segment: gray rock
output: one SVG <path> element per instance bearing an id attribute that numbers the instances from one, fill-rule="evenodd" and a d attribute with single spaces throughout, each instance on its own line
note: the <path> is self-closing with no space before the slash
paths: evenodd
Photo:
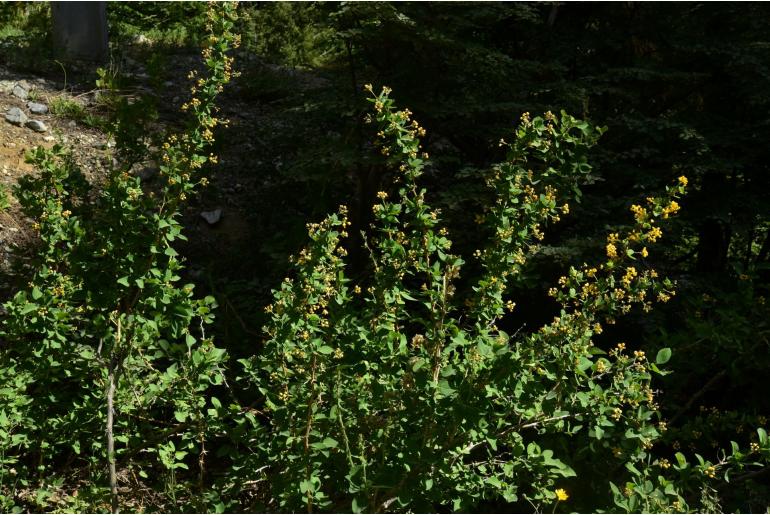
<path id="1" fill-rule="evenodd" d="M 37 120 L 29 120 L 25 125 L 27 126 L 26 127 L 31 129 L 37 132 L 46 132 L 48 129 L 46 125 L 41 121 Z"/>
<path id="2" fill-rule="evenodd" d="M 23 100 L 26 100 L 28 96 L 28 90 L 21 85 L 17 84 L 13 87 L 12 94 L 15 96 Z"/>
<path id="3" fill-rule="evenodd" d="M 14 107 L 9 109 L 5 117 L 8 122 L 18 126 L 21 126 L 27 122 L 28 118 L 24 112 L 20 108 Z"/>
<path id="4" fill-rule="evenodd" d="M 222 215 L 222 208 L 218 208 L 212 211 L 205 211 L 200 213 L 200 215 L 209 225 L 213 225 L 217 223 L 221 219 Z"/>
<path id="5" fill-rule="evenodd" d="M 114 139 L 109 139 L 105 141 L 97 141 L 93 142 L 92 146 L 101 150 L 105 150 L 113 148 L 117 145 Z"/>
<path id="6" fill-rule="evenodd" d="M 27 106 L 32 114 L 44 114 L 48 113 L 48 106 L 44 104 L 33 102 L 28 102 Z"/>
<path id="7" fill-rule="evenodd" d="M 137 172 L 137 176 L 141 178 L 143 181 L 147 181 L 153 178 L 159 172 L 158 168 L 151 166 L 146 166 L 141 169 Z"/>

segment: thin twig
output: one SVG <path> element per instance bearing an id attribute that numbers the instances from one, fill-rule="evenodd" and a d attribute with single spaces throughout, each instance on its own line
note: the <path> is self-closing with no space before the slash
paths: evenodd
<path id="1" fill-rule="evenodd" d="M 253 336 L 262 336 L 261 334 L 248 328 L 229 299 L 226 294 L 221 294 L 222 298 L 224 299 L 226 304 L 230 309 L 244 332 Z"/>
<path id="2" fill-rule="evenodd" d="M 694 402 L 704 395 L 712 386 L 727 374 L 727 369 L 723 369 L 712 377 L 700 390 L 696 392 L 680 410 L 670 419 L 669 424 L 672 425 L 683 415 L 690 409 Z"/>
<path id="3" fill-rule="evenodd" d="M 113 346 L 108 373 L 108 378 L 109 384 L 106 397 L 107 397 L 106 431 L 107 443 L 107 455 L 108 459 L 111 505 L 111 513 L 118 513 L 118 502 L 117 479 L 113 428 L 114 424 L 114 398 L 120 365 L 119 360 L 119 348 L 121 337 L 121 318 L 117 319 L 117 335 Z"/>

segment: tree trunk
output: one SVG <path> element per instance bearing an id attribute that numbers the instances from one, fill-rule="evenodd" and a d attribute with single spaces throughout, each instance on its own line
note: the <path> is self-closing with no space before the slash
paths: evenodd
<path id="1" fill-rule="evenodd" d="M 707 218 L 703 223 L 701 227 L 698 246 L 698 256 L 697 260 L 696 271 L 699 275 L 706 276 L 715 276 L 721 274 L 725 271 L 727 264 L 728 252 L 731 239 L 731 230 L 725 223 L 715 218 Z"/>
<path id="2" fill-rule="evenodd" d="M 53 32 L 54 52 L 58 57 L 68 60 L 79 60 L 101 62 L 106 60 L 109 55 L 106 10 L 106 2 L 102 1 L 90 2 L 79 1 L 71 2 L 58 1 L 52 3 Z"/>

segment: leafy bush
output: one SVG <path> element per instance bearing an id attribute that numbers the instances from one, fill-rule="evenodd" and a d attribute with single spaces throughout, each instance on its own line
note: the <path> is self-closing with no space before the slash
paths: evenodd
<path id="1" fill-rule="evenodd" d="M 649 486 L 647 466 L 659 463 L 649 451 L 664 429 L 651 381 L 672 352 L 664 347 L 651 362 L 641 350 L 630 351 L 620 342 L 607 353 L 593 342 L 604 326 L 637 306 L 648 312 L 654 301 L 667 302 L 674 293 L 672 283 L 644 266 L 649 247 L 663 235 L 659 223 L 675 213 L 688 181 L 683 176 L 661 196 L 631 207 L 635 222 L 628 234 L 609 234 L 604 263 L 572 269 L 551 292 L 562 308 L 551 323 L 529 333 L 500 330 L 506 312 L 516 306 L 505 294 L 537 249 L 545 228 L 569 211 L 569 201 L 580 198 L 579 183 L 591 170 L 586 153 L 603 131 L 564 113 L 531 119 L 525 114 L 508 147 L 507 161 L 495 167 L 488 182 L 498 196 L 484 217 L 493 234 L 486 248 L 475 253 L 483 271 L 464 295 L 456 287 L 464 261 L 450 252 L 452 243 L 417 182 L 427 163 L 418 138 L 425 132 L 407 110 L 397 111 L 386 88 L 373 98 L 381 153 L 399 170 L 397 195 L 379 192 L 372 235 L 366 242 L 372 269 L 371 281 L 354 284 L 346 275 L 347 210 L 344 206 L 318 224 L 309 224 L 310 243 L 294 261 L 294 276 L 285 279 L 267 310 L 271 315 L 264 352 L 243 363 L 250 381 L 263 397 L 267 429 L 257 426 L 252 441 L 263 445 L 270 489 L 280 511 L 308 510 L 401 511 L 470 510 L 486 499 L 525 502 L 538 511 L 569 498 L 568 487 L 578 468 L 600 470 L 601 486 L 591 499 L 607 498 L 609 478 L 601 472 L 624 466 L 642 480 L 637 491 L 630 480 L 629 498 L 616 499 L 616 505 L 630 510 L 687 507 L 685 498 L 662 476 L 659 490 Z M 688 468 L 682 455 L 679 467 Z M 709 463 L 700 464 L 710 474 Z"/>
<path id="2" fill-rule="evenodd" d="M 428 204 L 424 172 L 435 166 L 420 144 L 425 131 L 406 110 L 397 110 L 387 88 L 371 97 L 379 152 L 395 171 L 395 188 L 377 193 L 372 226 L 357 241 L 345 206 L 308 229 L 310 240 L 268 307 L 264 347 L 244 361 L 240 386 L 256 399 L 249 405 L 234 398 L 225 375 L 228 356 L 212 342 L 213 297 L 194 297 L 193 286 L 180 284 L 183 267 L 174 245 L 182 239 L 181 206 L 206 182 L 199 169 L 217 161 L 209 149 L 218 120 L 214 99 L 233 75 L 228 49 L 238 45 L 233 5 L 215 6 L 206 19 L 184 20 L 202 5 L 150 6 L 142 10 L 117 6 L 126 15 L 125 37 L 161 19 L 179 21 L 157 40 L 173 46 L 209 24 L 204 60 L 208 74 L 198 77 L 184 109 L 192 114 L 186 131 L 159 139 L 146 131 L 152 104 L 111 95 L 119 77 L 113 70 L 98 73 L 113 119 L 105 125 L 116 137 L 118 162 L 103 185 L 91 186 L 64 148 L 37 149 L 28 157 L 40 173 L 23 179 L 15 193 L 41 240 L 29 283 L 5 305 L 0 348 L 0 508 L 6 511 L 254 511 L 467 511 L 504 506 L 519 511 L 719 511 L 726 490 L 752 492 L 770 457 L 768 438 L 763 415 L 707 409 L 683 424 L 669 428 L 698 398 L 680 401 L 681 410 L 668 422 L 659 403 L 662 366 L 685 346 L 683 333 L 664 335 L 651 352 L 616 338 L 614 324 L 623 315 L 641 316 L 674 297 L 674 284 L 653 269 L 651 255 L 688 184 L 684 175 L 662 193 L 631 206 L 630 224 L 607 234 L 600 261 L 571 268 L 549 291 L 556 316 L 540 327 L 517 326 L 516 303 L 533 303 L 520 286 L 532 287 L 534 258 L 545 256 L 545 234 L 582 199 L 581 187 L 593 178 L 587 156 L 605 129 L 560 113 L 533 118 L 525 112 L 509 143 L 501 139 L 508 156 L 486 175 L 491 200 L 477 220 L 485 245 L 463 259 L 448 234 L 446 214 Z M 463 17 L 434 18 L 411 7 L 341 5 L 334 7 L 336 30 L 314 28 L 324 9 L 282 4 L 251 12 L 249 23 L 268 38 L 250 42 L 261 53 L 297 64 L 320 63 L 344 42 L 354 85 L 358 62 L 393 26 L 402 34 L 382 48 L 382 68 L 395 47 L 410 57 L 423 39 L 438 49 L 419 56 L 433 67 L 451 53 L 464 92 L 477 72 L 507 85 L 511 61 L 505 52 L 471 46 L 467 54 L 456 52 L 470 31 L 482 46 L 490 32 L 474 29 L 514 18 L 537 22 L 539 7 L 492 6 L 445 38 L 430 25 Z M 688 299 L 703 315 L 684 327 L 700 340 L 726 337 L 715 349 L 716 365 L 699 364 L 699 373 L 721 378 L 737 372 L 711 371 L 737 354 L 743 371 L 762 347 L 768 328 L 747 274 L 745 287 L 737 288 L 731 309 L 745 312 L 739 320 L 711 299 Z M 359 162 L 361 147 L 339 137 L 331 152 L 311 148 L 305 155 L 327 153 L 339 162 Z M 160 179 L 148 185 L 131 175 L 132 165 L 148 158 L 160 163 Z M 61 100 L 52 111 L 81 118 L 83 112 Z M 359 240 L 369 265 L 351 266 Z M 156 83 L 162 75 L 163 59 L 157 56 L 150 67 Z M 276 30 L 272 17 L 293 23 L 289 34 Z M 446 101 L 442 116 L 459 114 L 456 104 Z M 312 169 L 326 174 L 325 161 L 312 157 Z M 738 425 L 740 443 L 722 436 Z M 495 103 L 495 112 L 509 112 L 513 103 Z M 477 89 L 473 98 L 486 100 L 487 89 Z M 396 74 L 415 81 L 407 66 Z M 382 168 L 369 159 L 369 176 Z M 291 90 L 289 79 L 273 89 Z M 707 440 L 717 458 L 703 452 Z"/>
<path id="3" fill-rule="evenodd" d="M 36 148 L 28 158 L 41 173 L 22 179 L 16 193 L 25 214 L 33 219 L 41 240 L 29 285 L 4 306 L 1 390 L 6 403 L 0 417 L 0 447 L 2 451 L 0 489 L 3 510 L 20 506 L 37 511 L 74 501 L 80 481 L 88 487 L 78 497 L 87 499 L 87 510 L 103 510 L 108 498 L 112 511 L 119 509 L 119 488 L 137 488 L 163 477 L 165 491 L 149 501 L 158 507 L 192 505 L 205 510 L 206 444 L 218 429 L 220 404 L 210 391 L 224 382 L 225 351 L 216 348 L 204 329 L 211 321 L 214 298 L 195 299 L 192 285 L 179 285 L 182 264 L 172 245 L 183 237 L 178 219 L 180 206 L 207 179 L 199 177 L 200 167 L 217 159 L 206 152 L 213 139 L 212 129 L 224 122 L 215 116 L 215 99 L 232 77 L 232 58 L 226 54 L 239 40 L 232 32 L 234 9 L 229 3 L 209 8 L 210 33 L 203 54 L 207 75 L 196 79 L 191 99 L 185 106 L 192 116 L 186 132 L 169 136 L 156 157 L 163 180 L 159 191 L 144 191 L 139 178 L 129 174 L 132 159 L 114 167 L 102 189 L 94 191 L 63 147 Z M 65 489 L 56 488 L 62 462 L 84 475 Z M 118 142 L 131 131 L 118 125 Z M 118 122 L 132 124 L 132 120 L 118 116 Z M 110 490 L 100 487 L 108 478 Z M 193 465 L 197 473 L 184 473 Z"/>

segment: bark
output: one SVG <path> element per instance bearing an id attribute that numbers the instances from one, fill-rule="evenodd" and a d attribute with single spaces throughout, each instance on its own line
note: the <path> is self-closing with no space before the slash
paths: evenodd
<path id="1" fill-rule="evenodd" d="M 114 396 L 116 388 L 116 373 L 114 364 L 111 364 L 109 374 L 109 384 L 107 392 L 107 411 L 106 424 L 107 446 L 107 453 L 109 465 L 109 476 L 111 499 L 111 513 L 118 513 L 118 502 L 117 479 L 115 459 L 114 438 L 113 430 L 114 422 Z"/>
<path id="2" fill-rule="evenodd" d="M 709 218 L 704 221 L 701 228 L 698 246 L 698 256 L 696 270 L 701 276 L 714 276 L 722 274 L 726 269 L 729 248 L 732 234 L 730 228 L 723 222 L 715 218 Z"/>
<path id="3" fill-rule="evenodd" d="M 119 513 L 118 500 L 116 462 L 114 438 L 114 421 L 115 415 L 114 400 L 120 373 L 122 362 L 120 345 L 121 341 L 121 322 L 118 318 L 117 325 L 117 331 L 110 358 L 108 368 L 108 388 L 106 394 L 107 413 L 106 414 L 106 428 L 107 450 L 111 504 L 111 513 Z"/>
<path id="4" fill-rule="evenodd" d="M 52 3 L 53 34 L 54 48 L 55 52 L 59 58 L 102 62 L 109 57 L 106 9 L 106 2 L 102 1 L 94 2 L 67 2 L 59 1 Z"/>

